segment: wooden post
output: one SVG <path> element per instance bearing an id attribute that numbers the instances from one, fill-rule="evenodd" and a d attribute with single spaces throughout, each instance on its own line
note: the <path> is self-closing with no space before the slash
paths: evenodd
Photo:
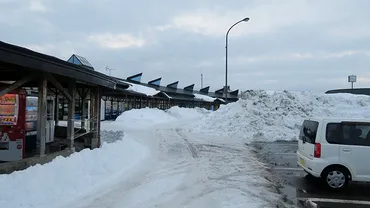
<path id="1" fill-rule="evenodd" d="M 104 115 L 105 121 L 107 119 L 106 116 L 107 113 L 106 112 L 107 106 L 106 108 L 107 104 L 107 100 L 105 98 L 104 103 Z"/>
<path id="2" fill-rule="evenodd" d="M 89 111 L 90 115 L 90 132 L 94 132 L 95 130 L 95 123 L 94 125 L 95 117 L 95 108 L 94 110 L 95 106 L 95 93 L 93 89 L 91 87 L 90 89 L 90 113 Z M 90 145 L 92 145 L 91 143 Z"/>
<path id="3" fill-rule="evenodd" d="M 128 96 L 129 95 L 125 94 L 125 107 L 124 109 L 125 111 L 130 109 L 129 108 Z"/>
<path id="4" fill-rule="evenodd" d="M 119 116 L 120 112 L 120 100 L 117 100 L 117 115 L 118 113 L 117 118 Z"/>
<path id="5" fill-rule="evenodd" d="M 59 100 L 60 96 L 58 95 L 60 95 L 59 90 L 56 90 L 55 97 L 55 114 L 54 112 L 55 116 L 55 125 L 57 126 L 59 122 Z"/>
<path id="6" fill-rule="evenodd" d="M 96 90 L 97 90 L 96 95 L 97 116 L 98 120 L 97 118 L 97 135 L 94 137 L 98 139 L 97 147 L 99 148 L 101 144 L 100 132 L 101 122 L 101 101 L 102 89 L 98 86 Z"/>
<path id="7" fill-rule="evenodd" d="M 113 104 L 113 98 L 112 96 L 110 101 L 111 103 L 111 108 L 110 119 L 112 119 L 113 115 L 113 109 L 114 111 Z"/>
<path id="8" fill-rule="evenodd" d="M 86 98 L 82 98 L 81 111 L 81 129 L 87 130 L 86 129 L 86 112 L 87 110 L 85 104 L 86 106 Z"/>
<path id="9" fill-rule="evenodd" d="M 68 147 L 72 149 L 74 148 L 74 121 L 75 109 L 75 105 L 76 99 L 75 101 L 76 87 L 76 82 L 74 79 L 70 79 L 69 83 L 68 84 L 68 93 L 71 97 L 73 99 L 69 100 L 68 101 L 68 111 L 67 130 L 67 137 Z"/>
<path id="10" fill-rule="evenodd" d="M 44 156 L 45 154 L 46 140 L 46 130 L 47 110 L 47 80 L 45 76 L 44 75 L 40 81 L 39 80 L 38 95 L 38 105 L 37 134 L 37 152 L 40 156 Z"/>
<path id="11" fill-rule="evenodd" d="M 86 92 L 84 88 L 81 98 L 82 100 L 81 112 L 82 116 L 81 114 L 81 128 L 85 130 L 86 130 L 86 122 L 87 108 L 85 106 L 87 102 L 87 94 L 89 90 L 90 89 L 86 89 Z"/>
<path id="12" fill-rule="evenodd" d="M 92 132 L 93 134 L 91 143 L 91 147 L 92 149 L 100 147 L 100 118 L 101 98 L 101 89 L 98 87 L 96 87 L 95 90 L 90 90 L 95 92 L 91 93 L 91 97 L 90 95 L 91 100 L 90 101 L 93 106 L 92 109 L 92 118 L 91 120 L 93 121 L 92 128 L 93 131 Z"/>

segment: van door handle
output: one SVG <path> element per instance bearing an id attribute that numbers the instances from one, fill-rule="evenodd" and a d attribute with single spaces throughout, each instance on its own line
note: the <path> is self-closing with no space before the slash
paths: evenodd
<path id="1" fill-rule="evenodd" d="M 348 148 L 343 148 L 342 151 L 345 152 L 350 152 L 352 150 Z"/>

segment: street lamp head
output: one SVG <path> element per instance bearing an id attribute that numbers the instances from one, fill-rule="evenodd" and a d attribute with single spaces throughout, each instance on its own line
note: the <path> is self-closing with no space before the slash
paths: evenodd
<path id="1" fill-rule="evenodd" d="M 251 19 L 247 17 L 248 18 L 245 18 L 241 21 L 247 22 Z"/>

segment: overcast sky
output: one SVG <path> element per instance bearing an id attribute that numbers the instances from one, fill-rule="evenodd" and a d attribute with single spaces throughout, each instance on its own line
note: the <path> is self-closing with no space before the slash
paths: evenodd
<path id="1" fill-rule="evenodd" d="M 96 70 L 106 73 L 105 67 L 113 68 L 112 75 L 123 78 L 143 71 L 142 81 L 146 82 L 162 76 L 162 85 L 166 85 L 174 81 L 180 81 L 179 86 L 183 87 L 194 83 L 196 88 L 200 88 L 200 73 L 204 74 L 204 86 L 210 85 L 213 90 L 222 88 L 225 81 L 225 33 L 232 24 L 245 17 L 252 18 L 249 22 L 240 24 L 233 28 L 229 36 L 229 83 L 232 89 L 303 90 L 325 91 L 329 89 L 350 87 L 346 77 L 351 74 L 359 76 L 355 87 L 370 87 L 370 1 L 364 0 L 228 0 L 159 0 L 155 1 L 143 0 L 128 1 L 124 0 L 0 0 L 0 40 L 22 46 L 66 60 L 74 53 L 86 57 Z"/>

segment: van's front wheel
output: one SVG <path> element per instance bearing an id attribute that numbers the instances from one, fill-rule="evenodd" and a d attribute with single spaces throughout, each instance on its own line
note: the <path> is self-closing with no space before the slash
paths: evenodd
<path id="1" fill-rule="evenodd" d="M 334 190 L 341 190 L 345 188 L 348 184 L 349 180 L 348 173 L 344 168 L 338 167 L 331 167 L 324 171 L 323 175 L 322 173 L 322 178 L 327 187 Z"/>

